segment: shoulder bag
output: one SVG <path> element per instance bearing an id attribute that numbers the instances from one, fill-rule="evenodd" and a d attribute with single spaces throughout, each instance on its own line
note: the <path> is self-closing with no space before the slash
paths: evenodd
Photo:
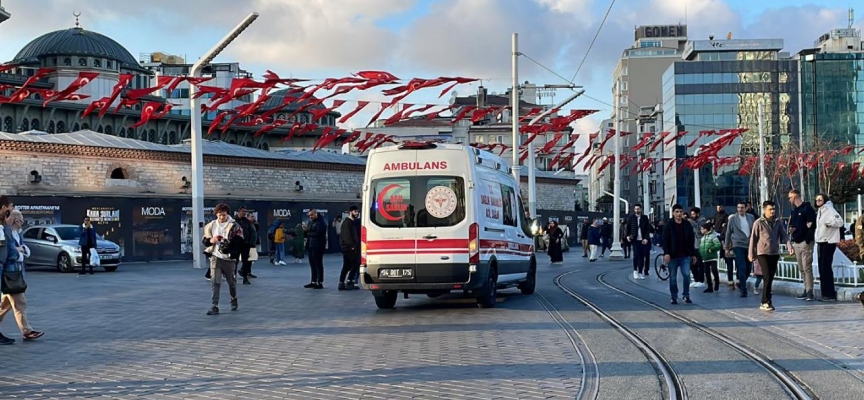
<path id="1" fill-rule="evenodd" d="M 13 263 L 14 268 L 9 268 L 9 266 L 3 267 L 2 276 L 0 276 L 0 291 L 4 294 L 11 295 L 23 293 L 27 290 L 27 285 L 24 279 L 23 267 L 23 263 L 17 262 Z"/>

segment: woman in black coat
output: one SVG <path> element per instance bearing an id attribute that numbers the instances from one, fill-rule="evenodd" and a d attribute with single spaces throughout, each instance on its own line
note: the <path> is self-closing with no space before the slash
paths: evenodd
<path id="1" fill-rule="evenodd" d="M 547 233 L 549 237 L 549 243 L 547 252 L 550 257 L 550 261 L 554 264 L 563 263 L 563 257 L 562 244 L 564 233 L 555 221 L 551 221 L 548 226 Z"/>

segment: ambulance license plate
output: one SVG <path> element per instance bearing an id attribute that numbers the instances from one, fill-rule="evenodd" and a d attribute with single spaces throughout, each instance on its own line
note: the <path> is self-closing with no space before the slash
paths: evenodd
<path id="1" fill-rule="evenodd" d="M 403 269 L 396 268 L 392 269 L 383 269 L 379 270 L 379 278 L 409 278 L 413 276 L 413 271 L 410 269 Z"/>

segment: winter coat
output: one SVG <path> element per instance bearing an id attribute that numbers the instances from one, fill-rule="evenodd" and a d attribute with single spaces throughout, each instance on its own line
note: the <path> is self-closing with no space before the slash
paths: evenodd
<path id="1" fill-rule="evenodd" d="M 749 245 L 749 255 L 754 259 L 760 255 L 780 255 L 780 244 L 787 243 L 789 239 L 784 222 L 775 217 L 772 221 L 762 217 L 754 223 Z"/>
<path id="2" fill-rule="evenodd" d="M 601 241 L 602 236 L 600 227 L 595 226 L 591 226 L 588 230 L 588 245 L 594 245 L 599 246 L 602 244 Z"/>
<path id="3" fill-rule="evenodd" d="M 841 216 L 835 209 L 831 201 L 828 201 L 818 209 L 815 236 L 816 243 L 832 243 L 837 244 L 840 240 L 840 228 L 844 226 L 844 222 Z"/>
<path id="4" fill-rule="evenodd" d="M 700 240 L 699 253 L 703 260 L 704 261 L 710 261 L 718 259 L 718 253 L 722 247 L 717 234 L 712 232 L 707 235 L 703 236 Z"/>
<path id="5" fill-rule="evenodd" d="M 737 213 L 729 216 L 725 238 L 726 245 L 735 248 L 748 248 L 750 241 L 749 241 L 755 219 L 752 214 L 746 213 L 744 215 L 750 227 L 745 231 L 739 219 L 739 215 Z"/>

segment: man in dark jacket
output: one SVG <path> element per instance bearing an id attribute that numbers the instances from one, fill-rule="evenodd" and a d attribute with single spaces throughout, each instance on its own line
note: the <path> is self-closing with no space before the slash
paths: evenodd
<path id="1" fill-rule="evenodd" d="M 242 284 L 246 285 L 250 284 L 249 278 L 257 278 L 251 274 L 252 263 L 249 259 L 251 249 L 255 247 L 257 242 L 257 230 L 255 224 L 247 217 L 247 209 L 242 205 L 237 212 L 237 217 L 235 221 L 242 230 L 244 240 L 241 248 L 240 258 L 241 266 L 239 274 L 243 279 Z"/>
<path id="2" fill-rule="evenodd" d="M 307 288 L 318 289 L 323 289 L 324 270 L 323 269 L 323 258 L 326 247 L 327 235 L 327 223 L 321 217 L 317 210 L 311 209 L 308 214 L 310 221 L 307 233 L 307 247 L 309 255 L 309 261 L 311 272 L 311 282 L 303 287 Z"/>
<path id="3" fill-rule="evenodd" d="M 678 304 L 677 297 L 678 292 L 677 275 L 679 269 L 683 280 L 683 299 L 685 303 L 692 303 L 689 293 L 690 285 L 690 264 L 696 262 L 695 236 L 691 224 L 684 220 L 684 209 L 679 203 L 672 206 L 673 216 L 666 225 L 663 235 L 661 245 L 664 256 L 664 263 L 668 266 L 670 275 L 669 281 L 670 285 L 671 304 Z"/>
<path id="4" fill-rule="evenodd" d="M 651 247 L 650 242 L 650 234 L 652 230 L 650 222 L 647 216 L 642 213 L 642 207 L 640 203 L 633 206 L 633 213 L 628 217 L 626 225 L 626 240 L 633 246 L 633 266 L 634 270 L 633 275 L 634 279 L 645 279 L 649 272 Z"/>
<path id="5" fill-rule="evenodd" d="M 91 249 L 96 248 L 97 246 L 97 235 L 95 229 L 91 223 L 90 217 L 84 217 L 81 233 L 79 239 L 79 246 L 81 249 L 82 258 L 80 275 L 85 275 L 85 266 L 89 266 L 89 271 L 92 276 L 94 274 L 93 267 L 90 259 L 91 257 Z"/>
<path id="6" fill-rule="evenodd" d="M 721 239 L 725 234 L 725 230 L 728 222 L 729 216 L 726 212 L 724 207 L 720 204 L 716 204 L 716 213 L 713 219 L 713 227 L 716 232 L 721 235 Z"/>
<path id="7" fill-rule="evenodd" d="M 815 241 L 816 219 L 817 215 L 815 210 L 809 202 L 803 201 L 799 190 L 791 190 L 788 194 L 788 198 L 793 208 L 789 221 L 790 241 L 787 246 L 794 251 L 799 270 L 801 273 L 804 284 L 804 289 L 803 293 L 797 296 L 797 299 L 802 300 L 813 301 L 814 297 L 813 292 L 814 280 L 812 268 L 813 260 L 813 252 Z"/>
<path id="8" fill-rule="evenodd" d="M 604 217 L 601 228 L 602 247 L 600 253 L 600 257 L 604 256 L 606 250 L 612 248 L 612 240 L 613 228 L 608 218 Z"/>
<path id="9" fill-rule="evenodd" d="M 338 290 L 354 290 L 360 288 L 351 280 L 346 281 L 346 276 L 357 267 L 359 267 L 360 255 L 360 240 L 353 222 L 360 215 L 357 206 L 350 206 L 348 219 L 341 224 L 339 237 L 341 249 L 343 256 L 343 265 L 339 279 Z"/>
<path id="10" fill-rule="evenodd" d="M 580 235 L 580 239 L 582 244 L 583 250 L 583 258 L 587 258 L 589 250 L 588 237 L 588 232 L 592 225 L 589 219 L 586 219 L 584 223 L 581 228 Z"/>

